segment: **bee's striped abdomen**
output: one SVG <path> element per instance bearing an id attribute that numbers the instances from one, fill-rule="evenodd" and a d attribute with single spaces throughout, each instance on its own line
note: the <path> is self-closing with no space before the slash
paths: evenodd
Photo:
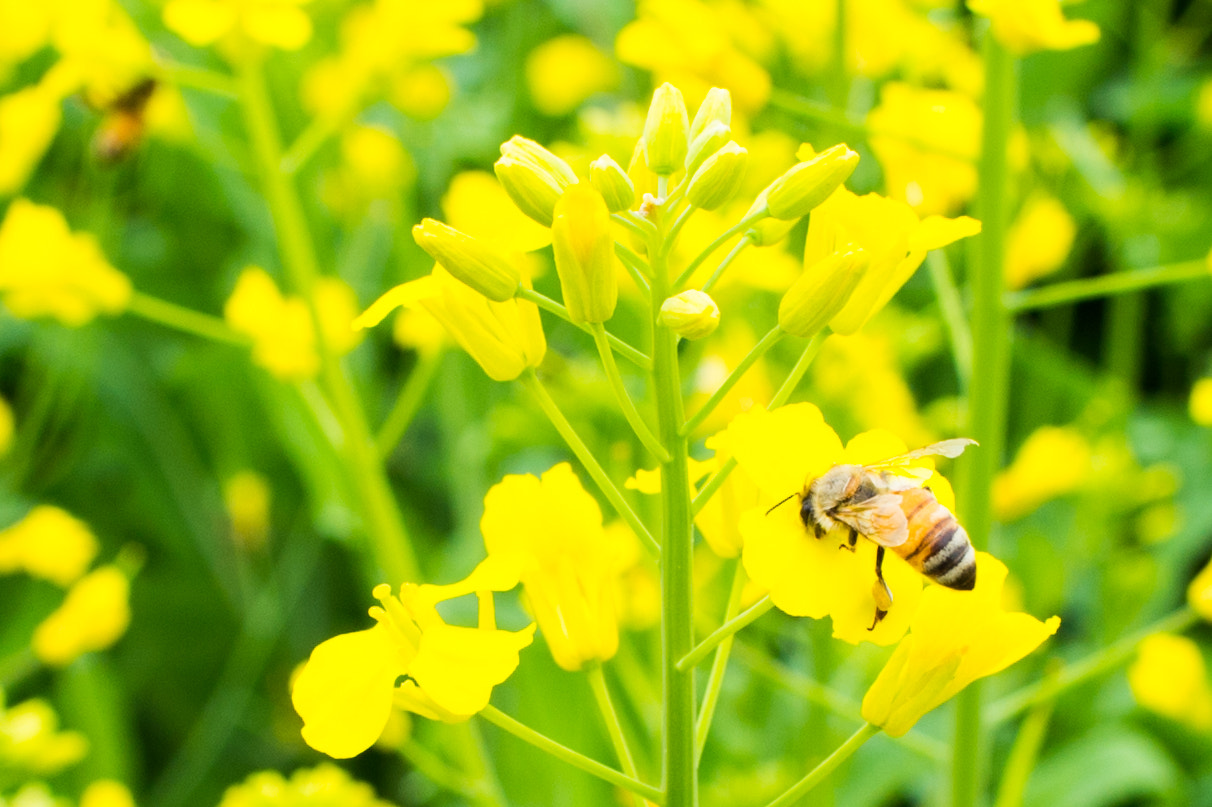
<path id="1" fill-rule="evenodd" d="M 922 488 L 906 490 L 902 494 L 902 509 L 908 522 L 908 540 L 893 549 L 914 568 L 940 585 L 959 590 L 970 590 L 975 586 L 976 570 L 975 553 L 966 532 L 949 510 L 938 502 L 930 490 Z"/>

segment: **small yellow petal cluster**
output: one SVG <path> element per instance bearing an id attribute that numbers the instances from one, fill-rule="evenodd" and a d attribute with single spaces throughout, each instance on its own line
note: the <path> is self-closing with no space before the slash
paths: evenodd
<path id="1" fill-rule="evenodd" d="M 230 477 L 223 487 L 223 499 L 232 530 L 232 537 L 236 545 L 243 550 L 256 552 L 264 548 L 269 532 L 272 494 L 268 480 L 262 475 L 252 470 L 242 470 Z"/>
<path id="2" fill-rule="evenodd" d="M 1100 37 L 1100 30 L 1097 24 L 1087 20 L 1068 20 L 1063 16 L 1060 0 L 968 0 L 968 8 L 976 14 L 990 19 L 992 32 L 1000 44 L 1012 53 L 1020 56 L 1042 50 L 1066 50 L 1096 42 Z"/>
<path id="3" fill-rule="evenodd" d="M 377 799 L 371 785 L 355 780 L 340 768 L 330 763 L 323 763 L 313 768 L 296 770 L 288 779 L 276 771 L 262 771 L 254 773 L 239 784 L 228 787 L 218 807 L 391 807 L 390 803 Z"/>
<path id="4" fill-rule="evenodd" d="M 93 237 L 84 233 L 72 233 L 63 215 L 55 208 L 19 199 L 11 204 L 0 228 L 0 295 L 9 313 L 20 318 L 51 317 L 68 326 L 77 327 L 86 324 L 99 314 L 117 314 L 123 312 L 133 292 L 128 278 L 109 265 Z"/>
<path id="5" fill-rule="evenodd" d="M 1010 466 L 999 473 L 995 480 L 993 492 L 994 507 L 999 519 L 1005 521 L 1017 519 L 1033 511 L 1046 502 L 1079 489 L 1089 478 L 1092 467 L 1092 450 L 1088 440 L 1074 428 L 1046 426 L 1036 430 L 1023 443 Z"/>
<path id="6" fill-rule="evenodd" d="M 1212 561 L 1192 580 L 1187 590 L 1187 600 L 1192 609 L 1206 621 L 1212 622 Z"/>
<path id="7" fill-rule="evenodd" d="M 251 338 L 253 360 L 278 378 L 293 381 L 311 378 L 319 371 L 320 361 L 311 312 L 302 297 L 283 295 L 272 278 L 263 268 L 252 266 L 242 272 L 232 293 L 225 305 L 224 316 L 233 329 Z M 323 329 L 326 349 L 336 355 L 347 353 L 360 342 L 360 336 L 350 326 L 357 312 L 357 301 L 352 289 L 339 278 L 323 277 L 315 285 L 315 308 Z"/>
<path id="8" fill-rule="evenodd" d="M 7 454 L 12 445 L 15 432 L 15 418 L 11 407 L 7 401 L 0 397 L 0 458 Z"/>
<path id="9" fill-rule="evenodd" d="M 286 50 L 299 50 L 311 39 L 313 28 L 310 17 L 300 7 L 308 0 L 169 0 L 162 11 L 165 25 L 194 47 L 208 47 L 233 34 L 242 35 L 253 42 Z"/>
<path id="10" fill-rule="evenodd" d="M 1060 268 L 1068 256 L 1076 235 L 1076 223 L 1060 201 L 1045 193 L 1036 193 L 1027 199 L 1007 235 L 1005 275 L 1007 288 L 1013 289 L 1022 288 Z"/>
<path id="11" fill-rule="evenodd" d="M 1212 426 L 1212 377 L 1198 379 L 1193 386 L 1189 400 L 1188 408 L 1191 419 L 1200 426 Z"/>
<path id="12" fill-rule="evenodd" d="M 515 571 L 489 558 L 462 582 L 444 586 L 404 584 L 396 596 L 385 583 L 373 591 L 381 605 L 370 609 L 375 627 L 334 637 L 317 646 L 292 686 L 292 703 L 304 722 L 302 738 L 313 748 L 335 758 L 350 758 L 369 748 L 383 732 L 394 707 L 437 720 L 452 722 L 464 721 L 487 706 L 493 687 L 505 681 L 518 666 L 520 650 L 532 643 L 534 624 L 515 632 L 496 629 L 492 592 L 511 589 L 519 582 Z M 471 628 L 448 625 L 438 614 L 436 604 L 474 592 L 480 599 L 479 627 Z"/>
<path id="13" fill-rule="evenodd" d="M 32 641 L 33 653 L 44 663 L 51 666 L 65 666 L 83 654 L 104 649 L 115 643 L 125 632 L 130 620 L 129 593 L 129 580 L 124 572 L 114 565 L 98 567 L 74 584 L 69 590 L 63 603 L 35 629 Z"/>
<path id="14" fill-rule="evenodd" d="M 531 98 L 536 108 L 545 115 L 560 116 L 572 112 L 594 94 L 612 89 L 619 81 L 619 70 L 617 64 L 588 38 L 573 34 L 565 34 L 546 41 L 531 51 L 526 60 L 525 71 Z"/>
<path id="15" fill-rule="evenodd" d="M 0 574 L 23 572 L 34 577 L 47 580 L 61 587 L 69 586 L 81 577 L 90 566 L 98 551 L 98 542 L 87 525 L 60 508 L 47 505 L 39 505 L 32 509 L 24 519 L 0 532 Z"/>
<path id="16" fill-rule="evenodd" d="M 2 690 L 0 692 L 0 769 L 14 769 L 36 776 L 50 776 L 81 760 L 88 752 L 89 744 L 84 735 L 74 731 L 59 731 L 59 719 L 51 705 L 42 699 L 31 699 L 10 707 L 5 707 Z"/>
<path id="17" fill-rule="evenodd" d="M 909 634 L 901 641 L 865 696 L 862 705 L 862 717 L 895 738 L 903 735 L 924 715 L 945 702 L 975 680 L 995 674 L 1029 654 L 1058 629 L 1061 620 L 1054 616 L 1042 622 L 1028 614 L 1004 610 L 1003 589 L 1008 569 L 993 556 L 977 552 L 977 585 L 973 591 L 957 591 L 934 585 L 928 586 L 912 619 Z"/>
<path id="18" fill-rule="evenodd" d="M 87 786 L 80 798 L 79 807 L 136 807 L 134 799 L 127 786 L 117 781 L 104 779 L 94 781 Z"/>
<path id="19" fill-rule="evenodd" d="M 1206 665 L 1199 646 L 1192 640 L 1178 635 L 1159 633 L 1146 637 L 1139 646 L 1137 658 L 1128 670 L 1128 680 L 1135 700 L 1143 707 L 1202 732 L 1212 729 L 1212 687 L 1209 683 Z"/>

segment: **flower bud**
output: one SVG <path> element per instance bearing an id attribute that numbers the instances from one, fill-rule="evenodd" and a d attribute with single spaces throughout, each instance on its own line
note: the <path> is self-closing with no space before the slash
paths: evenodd
<path id="1" fill-rule="evenodd" d="M 606 203 L 608 210 L 613 213 L 628 210 L 634 205 L 636 196 L 634 185 L 624 170 L 609 155 L 603 155 L 590 164 L 590 181 L 593 186 L 602 196 Z"/>
<path id="2" fill-rule="evenodd" d="M 660 322 L 679 336 L 689 339 L 700 339 L 712 333 L 718 327 L 720 316 L 719 308 L 709 295 L 699 290 L 691 289 L 665 300 L 661 307 Z"/>
<path id="3" fill-rule="evenodd" d="M 748 218 L 761 212 L 765 215 L 756 221 L 746 232 L 746 236 L 754 246 L 770 246 L 779 242 L 784 239 L 795 225 L 796 220 L 786 221 L 770 217 L 767 202 L 767 193 L 768 189 L 764 189 L 755 199 L 744 218 Z"/>
<path id="4" fill-rule="evenodd" d="M 545 226 L 551 226 L 555 203 L 566 188 L 578 181 L 576 175 L 566 162 L 534 141 L 516 135 L 500 147 L 502 157 L 493 165 L 496 176 L 512 200 L 524 214 Z"/>
<path id="5" fill-rule="evenodd" d="M 726 125 L 713 121 L 701 134 L 691 140 L 685 162 L 687 175 L 692 175 L 710 156 L 718 151 L 725 143 L 729 142 L 731 131 Z"/>
<path id="6" fill-rule="evenodd" d="M 687 154 L 689 122 L 684 102 L 680 91 L 668 83 L 664 83 L 656 90 L 648 112 L 643 134 L 643 141 L 648 168 L 659 176 L 668 176 L 680 169 Z"/>
<path id="7" fill-rule="evenodd" d="M 766 190 L 766 198 L 770 213 L 775 219 L 796 220 L 805 215 L 831 195 L 854 171 L 860 156 L 843 144 L 839 144 L 822 152 L 812 159 L 798 164 L 774 181 Z"/>
<path id="8" fill-rule="evenodd" d="M 556 203 L 552 227 L 554 258 L 570 319 L 575 323 L 598 323 L 606 321 L 613 315 L 617 300 L 617 280 L 613 239 L 610 227 L 610 214 L 601 195 L 589 185 L 582 183 L 569 188 Z"/>
<path id="9" fill-rule="evenodd" d="M 437 220 L 426 218 L 411 230 L 416 243 L 455 277 L 491 300 L 501 302 L 511 299 L 516 295 L 521 281 L 519 272 L 505 257 L 483 242 L 465 234 Z"/>
<path id="10" fill-rule="evenodd" d="M 784 296 L 779 306 L 779 324 L 782 329 L 796 336 L 809 337 L 820 331 L 846 304 L 863 276 L 868 264 L 868 258 L 863 250 L 833 254 L 807 268 Z"/>
<path id="11" fill-rule="evenodd" d="M 693 176 L 687 189 L 687 197 L 693 205 L 708 210 L 715 210 L 729 200 L 737 191 L 743 178 L 747 163 L 748 151 L 731 140 L 725 146 L 707 159 Z"/>
<path id="12" fill-rule="evenodd" d="M 691 142 L 697 139 L 713 124 L 717 123 L 726 128 L 730 128 L 731 118 L 731 98 L 728 90 L 721 88 L 712 88 L 707 94 L 700 106 L 690 127 L 689 138 Z"/>

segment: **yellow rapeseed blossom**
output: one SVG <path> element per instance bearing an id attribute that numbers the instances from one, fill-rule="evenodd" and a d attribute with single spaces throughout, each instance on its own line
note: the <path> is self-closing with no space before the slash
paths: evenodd
<path id="1" fill-rule="evenodd" d="M 1068 256 L 1076 235 L 1076 223 L 1060 201 L 1045 193 L 1036 193 L 1027 199 L 1007 234 L 1005 275 L 1007 288 L 1013 289 L 1022 288 L 1060 268 Z"/>
<path id="2" fill-rule="evenodd" d="M 47 44 L 52 27 L 54 7 L 51 3 L 33 3 L 22 0 L 0 0 L 0 76 L 8 65 L 19 63 L 30 57 Z"/>
<path id="3" fill-rule="evenodd" d="M 926 89 L 899 82 L 889 82 L 882 87 L 880 104 L 867 115 L 871 147 L 884 170 L 886 186 L 893 197 L 907 202 L 920 215 L 938 214 L 952 215 L 974 196 L 977 182 L 975 162 L 979 151 L 982 112 L 968 95 L 948 90 Z"/>
<path id="4" fill-rule="evenodd" d="M 15 432 L 15 421 L 12 409 L 9 404 L 4 398 L 0 397 L 0 459 L 8 452 L 12 445 Z"/>
<path id="5" fill-rule="evenodd" d="M 1192 580 L 1187 590 L 1187 600 L 1192 609 L 1206 621 L 1212 622 L 1212 561 Z"/>
<path id="6" fill-rule="evenodd" d="M 1212 377 L 1198 379 L 1192 387 L 1188 406 L 1191 419 L 1197 424 L 1203 426 L 1212 426 Z"/>
<path id="7" fill-rule="evenodd" d="M 350 758 L 369 748 L 383 732 L 393 707 L 403 709 L 431 719 L 452 722 L 464 721 L 488 705 L 493 687 L 505 681 L 518 666 L 520 650 L 532 642 L 535 625 L 513 632 L 496 629 L 491 592 L 508 590 L 518 584 L 517 571 L 489 559 L 461 582 L 445 586 L 403 584 L 397 596 L 383 583 L 372 592 L 382 605 L 369 609 L 377 625 L 369 629 L 335 636 L 317 646 L 292 686 L 292 703 L 304 722 L 302 738 L 313 748 L 335 758 Z M 471 628 L 448 625 L 437 613 L 436 604 L 474 592 L 480 598 L 479 627 Z"/>
<path id="8" fill-rule="evenodd" d="M 224 504 L 231 524 L 233 539 L 238 547 L 250 551 L 258 551 L 264 548 L 269 532 L 270 521 L 271 491 L 268 480 L 261 474 L 250 470 L 242 470 L 230 477 L 223 487 Z"/>
<path id="9" fill-rule="evenodd" d="M 382 201 L 392 201 L 407 187 L 412 185 L 416 178 L 416 167 L 411 156 L 395 134 L 382 127 L 367 125 L 352 125 L 342 134 L 340 144 L 341 161 L 338 167 L 324 178 L 324 199 L 330 208 L 356 219 L 364 216 L 367 205 Z"/>
<path id="10" fill-rule="evenodd" d="M 89 746 L 86 736 L 74 731 L 59 731 L 59 718 L 50 704 L 41 699 L 31 699 L 10 707 L 5 706 L 3 693 L 0 689 L 0 770 L 14 769 L 36 776 L 50 776 L 79 761 L 87 754 Z"/>
<path id="11" fill-rule="evenodd" d="M 342 769 L 330 763 L 323 763 L 313 768 L 296 770 L 288 779 L 276 771 L 261 771 L 252 774 L 239 784 L 228 787 L 218 807 L 352 807 L 391 807 L 390 803 L 377 799 L 371 785 L 353 779 Z"/>
<path id="12" fill-rule="evenodd" d="M 871 316 L 885 305 L 923 262 L 927 252 L 980 232 L 980 222 L 966 216 L 950 219 L 936 214 L 920 219 L 907 203 L 887 198 L 874 193 L 859 196 L 842 187 L 813 211 L 809 224 L 804 257 L 805 265 L 810 265 L 838 251 L 861 249 L 869 256 L 867 270 L 846 305 L 830 324 L 836 333 L 850 334 L 860 329 Z"/>
<path id="13" fill-rule="evenodd" d="M 446 223 L 455 229 L 494 245 L 516 257 L 520 253 L 532 252 L 551 243 L 551 229 L 536 222 L 521 212 L 492 173 L 483 171 L 465 171 L 453 176 L 441 201 Z"/>
<path id="14" fill-rule="evenodd" d="M 130 621 L 129 594 L 130 583 L 126 575 L 115 566 L 110 565 L 97 568 L 75 583 L 69 590 L 63 603 L 35 629 L 32 641 L 33 653 L 44 663 L 51 666 L 65 666 L 83 654 L 108 648 L 122 637 Z"/>
<path id="15" fill-rule="evenodd" d="M 486 494 L 481 528 L 489 558 L 515 569 L 525 590 L 526 602 L 558 666 L 570 671 L 611 658 L 618 649 L 618 619 L 617 584 L 624 552 L 603 527 L 601 512 L 595 499 L 584 488 L 568 463 L 560 463 L 538 477 L 527 474 L 506 476 Z"/>
<path id="16" fill-rule="evenodd" d="M 0 295 L 9 312 L 18 318 L 52 317 L 66 325 L 76 327 L 86 324 L 99 314 L 118 314 L 124 310 L 129 301 L 132 289 L 128 278 L 108 264 L 92 236 L 85 233 L 72 233 L 64 217 L 57 209 L 18 199 L 10 205 L 0 229 Z"/>
<path id="17" fill-rule="evenodd" d="M 525 72 L 531 98 L 536 108 L 545 115 L 560 116 L 573 111 L 593 94 L 609 90 L 616 86 L 619 79 L 618 65 L 586 37 L 573 34 L 564 34 L 547 41 L 532 50 L 526 59 Z"/>
<path id="18" fill-rule="evenodd" d="M 538 367 L 546 352 L 546 343 L 537 307 L 532 303 L 516 299 L 493 302 L 456 279 L 438 264 L 430 275 L 395 287 L 383 295 L 355 320 L 354 328 L 367 328 L 375 326 L 397 307 L 420 308 L 440 322 L 451 336 L 495 381 L 515 380 L 527 367 Z"/>
<path id="19" fill-rule="evenodd" d="M 87 525 L 58 507 L 41 505 L 32 509 L 20 522 L 0 531 L 0 574 L 21 571 L 34 577 L 50 581 L 62 587 L 67 587 L 80 578 L 90 566 L 98 550 L 98 542 Z"/>
<path id="20" fill-rule="evenodd" d="M 62 118 L 61 105 L 65 92 L 44 83 L 25 88 L 0 98 L 0 197 L 11 195 L 21 190 L 46 151 L 58 130 Z"/>
<path id="21" fill-rule="evenodd" d="M 1140 644 L 1137 657 L 1127 673 L 1133 695 L 1138 704 L 1148 709 L 1199 731 L 1212 730 L 1212 688 L 1203 656 L 1198 645 L 1190 639 L 1178 635 L 1159 633 L 1146 637 Z"/>
<path id="22" fill-rule="evenodd" d="M 1099 25 L 1087 20 L 1068 20 L 1063 16 L 1060 0 L 968 0 L 968 7 L 975 13 L 990 19 L 992 33 L 1007 50 L 1020 56 L 1041 50 L 1066 50 L 1098 41 L 1100 34 Z"/>
<path id="23" fill-rule="evenodd" d="M 935 585 L 928 586 L 911 623 L 911 632 L 902 640 L 865 696 L 862 705 L 862 717 L 895 738 L 903 735 L 925 714 L 950 699 L 974 680 L 995 674 L 1029 654 L 1058 629 L 1061 620 L 1054 616 L 1043 622 L 1028 614 L 1003 610 L 1003 588 L 1007 574 L 1006 566 L 989 554 L 977 552 L 977 584 L 973 591 L 958 591 Z"/>
<path id="24" fill-rule="evenodd" d="M 116 781 L 102 779 L 90 783 L 82 794 L 79 803 L 79 807 L 136 807 L 134 799 L 126 785 Z"/>
<path id="25" fill-rule="evenodd" d="M 1017 519 L 1033 511 L 1049 500 L 1071 493 L 1083 485 L 1090 476 L 1092 465 L 1092 452 L 1090 444 L 1082 434 L 1073 428 L 1046 426 L 1036 430 L 1023 443 L 1010 466 L 996 476 L 993 491 L 994 508 L 999 519 L 1006 521 Z"/>
<path id="26" fill-rule="evenodd" d="M 300 6 L 309 0 L 169 0 L 162 11 L 165 25 L 195 47 L 210 47 L 231 33 L 238 33 L 257 43 L 292 51 L 302 48 L 311 38 L 313 30 L 311 19 Z"/>

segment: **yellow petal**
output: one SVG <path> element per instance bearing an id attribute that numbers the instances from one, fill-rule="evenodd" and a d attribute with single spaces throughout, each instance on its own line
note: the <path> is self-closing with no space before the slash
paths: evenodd
<path id="1" fill-rule="evenodd" d="M 802 492 L 807 482 L 821 474 L 842 458 L 842 444 L 836 434 L 824 421 L 819 409 L 811 404 L 804 403 L 781 407 L 771 412 L 755 409 L 737 416 L 727 428 L 729 451 L 750 477 L 771 501 Z"/>
<path id="2" fill-rule="evenodd" d="M 922 220 L 910 236 L 909 247 L 911 251 L 938 249 L 966 237 L 973 236 L 981 232 L 981 222 L 968 216 L 949 218 L 939 215 L 931 215 Z"/>
<path id="3" fill-rule="evenodd" d="M 166 27 L 178 34 L 188 43 L 197 47 L 204 47 L 214 43 L 234 27 L 236 20 L 236 12 L 233 5 L 215 0 L 170 0 L 164 8 L 163 17 Z"/>
<path id="4" fill-rule="evenodd" d="M 365 311 L 354 320 L 351 326 L 354 329 L 364 329 L 376 326 L 392 311 L 400 307 L 412 307 L 421 300 L 436 294 L 437 290 L 431 277 L 425 277 L 396 286 L 382 295 Z"/>
<path id="5" fill-rule="evenodd" d="M 311 21 L 307 14 L 296 7 L 288 5 L 274 5 L 265 3 L 251 6 L 245 10 L 242 19 L 243 28 L 249 37 L 257 42 L 292 51 L 302 48 L 311 38 L 313 29 Z"/>
<path id="6" fill-rule="evenodd" d="M 409 675 L 414 678 L 421 689 L 440 707 L 456 715 L 473 715 L 488 705 L 493 686 L 503 682 L 513 673 L 519 662 L 519 651 L 533 642 L 534 624 L 520 631 L 485 630 L 444 625 L 430 627 L 425 632 L 417 655 L 410 666 Z"/>

